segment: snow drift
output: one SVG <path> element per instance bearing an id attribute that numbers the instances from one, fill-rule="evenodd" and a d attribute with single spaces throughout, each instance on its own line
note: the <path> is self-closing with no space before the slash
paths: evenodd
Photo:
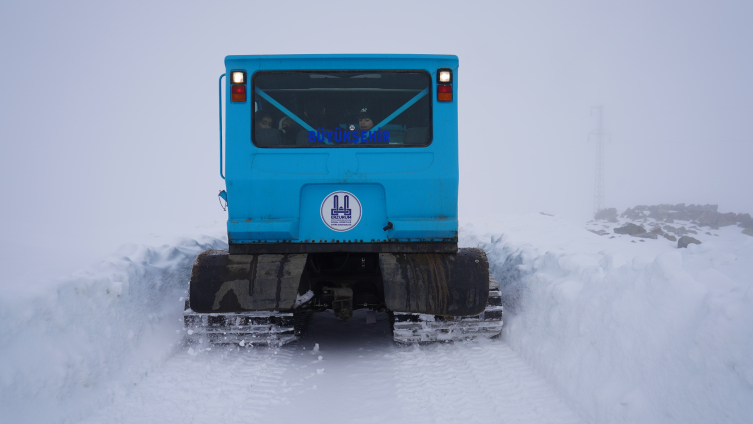
<path id="1" fill-rule="evenodd" d="M 80 271 L 47 287 L 12 290 L 0 298 L 0 408 L 4 420 L 8 422 L 54 422 L 81 418 L 117 391 L 140 380 L 155 366 L 159 365 L 178 345 L 182 336 L 182 304 L 179 300 L 185 293 L 192 263 L 198 253 L 209 248 L 225 248 L 227 244 L 217 239 L 207 237 L 199 240 L 183 239 L 174 244 L 155 248 L 131 245 L 123 247 L 109 259 Z"/>
<path id="2" fill-rule="evenodd" d="M 489 255 L 492 272 L 499 282 L 507 305 L 503 341 L 532 365 L 584 419 L 595 424 L 624 422 L 743 423 L 753 416 L 753 259 L 753 239 L 731 226 L 696 236 L 704 243 L 677 250 L 676 244 L 662 238 L 640 242 L 629 236 L 599 236 L 554 216 L 498 216 L 496 223 L 468 225 L 461 228 L 461 246 L 482 246 Z M 182 345 L 182 302 L 194 257 L 203 250 L 227 246 L 218 239 L 206 237 L 159 247 L 127 246 L 109 259 L 41 289 L 21 288 L 0 294 L 0 416 L 10 422 L 76 422 L 118 399 L 126 398 L 130 390 L 173 357 L 185 358 Z M 382 392 L 365 392 L 370 402 L 386 402 Z M 191 392 L 182 392 L 181 399 L 190 401 Z M 474 349 L 459 344 L 452 349 Z M 376 358 L 392 352 L 377 351 Z"/>
<path id="3" fill-rule="evenodd" d="M 493 273 L 500 283 L 508 310 L 504 338 L 567 397 L 589 422 L 681 422 L 685 423 L 748 422 L 753 415 L 753 266 L 753 239 L 734 227 L 717 230 L 721 236 L 704 236 L 703 244 L 677 250 L 676 244 L 662 239 L 638 243 L 628 238 L 600 237 L 559 219 L 537 214 L 523 217 L 501 217 L 498 224 L 465 228 L 463 244 L 483 247 L 489 255 Z"/>

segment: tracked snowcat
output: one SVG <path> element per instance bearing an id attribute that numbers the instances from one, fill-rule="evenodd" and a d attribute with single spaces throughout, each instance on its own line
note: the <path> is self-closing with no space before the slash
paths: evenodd
<path id="1" fill-rule="evenodd" d="M 284 56 L 228 56 L 225 60 L 226 73 L 220 77 L 220 173 L 226 185 L 219 195 L 227 205 L 229 250 L 209 250 L 199 255 L 193 266 L 184 316 L 188 340 L 196 342 L 280 345 L 298 339 L 312 313 L 329 311 L 345 321 L 359 308 L 388 313 L 396 343 L 446 341 L 499 335 L 503 326 L 500 294 L 490 274 L 488 260 L 482 249 L 458 248 L 458 57 L 439 55 L 288 55 Z M 225 140 L 223 145 L 223 80 L 225 76 Z"/>

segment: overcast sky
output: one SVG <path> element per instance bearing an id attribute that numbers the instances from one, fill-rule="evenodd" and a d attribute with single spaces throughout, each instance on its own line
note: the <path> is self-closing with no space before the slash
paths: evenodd
<path id="1" fill-rule="evenodd" d="M 606 204 L 621 209 L 638 204 L 677 203 L 716 203 L 722 211 L 753 212 L 753 118 L 753 1 L 590 1 L 448 2 L 373 1 L 159 2 L 40 2 L 7 0 L 0 3 L 0 197 L 0 263 L 6 270 L 19 263 L 9 252 L 36 252 L 38 263 L 78 252 L 80 262 L 108 253 L 123 243 L 142 242 L 149 234 L 192 234 L 227 218 L 215 196 L 224 186 L 218 172 L 217 78 L 224 72 L 223 57 L 232 54 L 352 53 L 418 53 L 459 55 L 461 222 L 506 212 L 549 212 L 580 222 L 588 220 L 593 206 L 595 147 L 587 138 L 597 124 L 591 108 L 602 104 L 611 141 L 605 146 Z"/>

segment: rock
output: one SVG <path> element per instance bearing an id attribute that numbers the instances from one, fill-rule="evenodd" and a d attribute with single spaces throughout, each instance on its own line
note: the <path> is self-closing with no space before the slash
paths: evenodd
<path id="1" fill-rule="evenodd" d="M 609 208 L 605 209 L 600 209 L 594 216 L 594 220 L 605 220 L 609 222 L 617 222 L 617 212 L 616 208 Z"/>
<path id="2" fill-rule="evenodd" d="M 700 208 L 693 204 L 691 204 L 685 210 L 690 220 L 694 220 L 698 218 L 702 212 Z"/>
<path id="3" fill-rule="evenodd" d="M 673 233 L 679 236 L 681 236 L 692 233 L 692 234 L 696 234 L 697 232 L 695 231 L 686 229 L 684 226 L 677 228 L 671 226 L 665 225 L 663 228 L 665 231 Z"/>
<path id="4" fill-rule="evenodd" d="M 687 212 L 691 219 L 695 220 L 700 218 L 704 213 L 709 217 L 715 216 L 717 213 L 718 205 L 696 205 L 690 204 L 686 209 Z"/>
<path id="5" fill-rule="evenodd" d="M 626 234 L 631 235 L 638 234 L 647 232 L 644 227 L 629 223 L 624 226 L 614 229 L 614 232 L 618 234 Z"/>
<path id="6" fill-rule="evenodd" d="M 742 231 L 742 233 L 751 236 L 753 236 L 753 227 L 749 227 Z"/>
<path id="7" fill-rule="evenodd" d="M 662 235 L 668 240 L 673 241 L 673 242 L 677 240 L 677 238 L 675 236 L 667 234 Z"/>
<path id="8" fill-rule="evenodd" d="M 620 216 L 631 220 L 635 220 L 639 219 L 643 217 L 643 215 L 641 212 L 631 208 L 628 208 Z"/>
<path id="9" fill-rule="evenodd" d="M 724 214 L 720 214 L 717 219 L 717 225 L 720 227 L 732 225 L 736 223 L 736 221 L 737 215 L 732 212 Z"/>
<path id="10" fill-rule="evenodd" d="M 738 222 L 740 227 L 746 228 L 750 228 L 753 227 L 753 219 L 750 214 L 746 213 L 744 214 L 738 214 L 736 217 L 736 222 Z"/>
<path id="11" fill-rule="evenodd" d="M 679 210 L 681 211 L 674 211 L 669 214 L 669 218 L 667 219 L 676 220 L 690 220 L 691 218 L 688 212 L 684 210 Z"/>
<path id="12" fill-rule="evenodd" d="M 691 205 L 691 207 L 693 207 L 697 210 L 704 211 L 717 212 L 718 210 L 718 205 L 712 205 L 709 204 L 705 205 Z"/>
<path id="13" fill-rule="evenodd" d="M 649 217 L 654 219 L 659 220 L 665 221 L 672 218 L 671 211 L 673 207 L 672 205 L 667 205 L 663 204 L 656 206 L 649 206 L 648 209 L 650 213 Z"/>
<path id="14" fill-rule="evenodd" d="M 600 235 L 605 235 L 609 234 L 608 232 L 602 229 L 597 230 L 589 229 L 587 230 L 593 233 L 602 236 Z"/>
<path id="15" fill-rule="evenodd" d="M 673 233 L 678 237 L 690 234 L 698 234 L 699 227 L 717 230 L 721 227 L 728 226 L 735 224 L 743 228 L 753 228 L 753 217 L 748 213 L 720 213 L 717 205 L 708 204 L 702 205 L 680 203 L 680 204 L 639 205 L 632 208 L 628 208 L 619 216 L 633 222 L 614 230 L 615 233 L 634 235 L 646 232 L 639 229 L 648 225 L 653 227 L 650 232 L 663 237 L 665 232 Z M 595 220 L 606 220 L 610 222 L 617 222 L 617 211 L 613 208 L 601 210 L 595 214 Z M 679 221 L 689 221 L 691 230 L 684 227 L 676 228 L 660 224 L 673 223 Z M 688 223 L 678 222 L 684 224 Z"/>
<path id="16" fill-rule="evenodd" d="M 687 229 L 683 226 L 682 226 L 676 230 L 675 233 L 676 234 L 680 236 L 688 234 L 697 234 L 697 231 L 691 229 Z M 697 230 L 697 227 L 690 227 L 692 228 L 696 228 Z"/>
<path id="17" fill-rule="evenodd" d="M 721 214 L 715 211 L 703 210 L 698 218 L 698 223 L 702 226 L 707 226 L 711 227 L 718 226 L 718 222 Z"/>
<path id="18" fill-rule="evenodd" d="M 678 241 L 678 248 L 687 248 L 688 245 L 692 243 L 695 244 L 700 244 L 702 243 L 698 240 L 692 237 L 688 236 L 682 236 Z"/>
<path id="19" fill-rule="evenodd" d="M 632 236 L 637 237 L 644 238 L 657 239 L 657 234 L 649 232 L 642 232 L 644 233 L 632 234 Z"/>
<path id="20" fill-rule="evenodd" d="M 690 219 L 698 220 L 701 225 L 716 225 L 716 220 L 718 215 L 721 215 L 716 210 L 720 207 L 717 205 L 690 205 L 685 209 L 687 212 Z"/>

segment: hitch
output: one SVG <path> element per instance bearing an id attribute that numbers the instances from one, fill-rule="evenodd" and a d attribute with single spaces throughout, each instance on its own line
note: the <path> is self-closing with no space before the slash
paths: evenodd
<path id="1" fill-rule="evenodd" d="M 327 288 L 332 291 L 334 295 L 334 299 L 332 302 L 332 308 L 335 315 L 344 321 L 353 316 L 353 290 L 349 287 L 342 288 Z"/>

